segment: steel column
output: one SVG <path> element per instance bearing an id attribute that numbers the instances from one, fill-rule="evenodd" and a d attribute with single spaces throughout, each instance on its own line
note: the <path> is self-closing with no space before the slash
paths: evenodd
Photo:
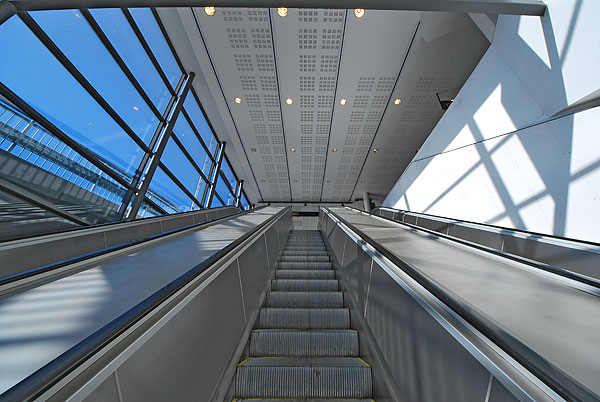
<path id="1" fill-rule="evenodd" d="M 160 135 L 149 162 L 141 179 L 136 187 L 136 195 L 126 219 L 132 220 L 136 217 L 155 172 L 159 165 L 160 160 L 172 132 L 175 123 L 179 115 L 186 97 L 190 89 L 195 74 L 191 71 L 186 77 L 183 85 L 178 94 L 177 99 L 164 126 L 162 127 Z"/>
<path id="2" fill-rule="evenodd" d="M 235 202 L 235 206 L 236 208 L 240 208 L 240 201 L 242 193 L 243 183 L 245 181 L 241 180 L 238 183 L 238 185 Z"/>
<path id="3" fill-rule="evenodd" d="M 211 177 L 210 187 L 208 193 L 205 205 L 205 208 L 210 208 L 216 189 L 216 186 L 219 176 L 220 169 L 224 154 L 224 150 L 226 143 L 222 141 L 219 148 L 219 151 L 215 168 Z"/>

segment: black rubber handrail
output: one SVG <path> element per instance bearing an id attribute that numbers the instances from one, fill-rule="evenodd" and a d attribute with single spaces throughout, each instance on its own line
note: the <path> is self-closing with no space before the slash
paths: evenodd
<path id="1" fill-rule="evenodd" d="M 505 231 L 519 233 L 533 237 L 537 237 L 553 239 L 600 247 L 600 243 L 581 239 L 568 238 L 563 236 L 553 235 L 530 231 L 522 229 L 512 228 L 489 224 L 452 218 L 436 215 L 392 208 L 379 206 L 374 208 L 373 210 L 380 210 L 384 209 L 394 211 L 394 213 L 411 214 L 417 217 L 421 215 L 426 218 L 430 217 L 433 218 L 438 218 L 460 223 L 471 224 L 484 227 L 488 227 Z"/>
<path id="2" fill-rule="evenodd" d="M 525 264 L 534 268 L 546 271 L 593 287 L 597 289 L 598 294 L 600 294 L 600 280 L 562 268 L 514 254 L 509 253 L 490 247 L 439 232 L 413 224 L 397 220 L 387 217 L 370 213 L 347 205 L 346 208 L 362 213 L 402 225 L 409 227 L 415 230 L 424 232 L 430 235 L 445 239 L 454 242 L 505 258 L 509 259 L 513 261 Z"/>
<path id="3" fill-rule="evenodd" d="M 76 263 L 82 262 L 89 259 L 134 246 L 153 240 L 159 239 L 170 235 L 190 229 L 199 227 L 205 225 L 211 225 L 222 220 L 231 219 L 240 216 L 265 208 L 265 206 L 262 206 L 242 212 L 227 215 L 206 221 L 197 223 L 157 234 L 118 245 L 74 257 L 57 262 L 7 276 L 0 278 L 0 286 L 6 285 L 18 281 L 44 273 L 50 272 L 63 267 Z"/>
<path id="4" fill-rule="evenodd" d="M 481 333 L 493 342 L 524 367 L 562 397 L 569 401 L 598 402 L 598 396 L 556 367 L 497 325 L 487 319 L 471 307 L 458 301 L 429 279 L 417 269 L 404 261 L 362 231 L 334 212 L 322 206 L 329 213 L 349 228 L 359 238 L 389 260 Z"/>
<path id="5" fill-rule="evenodd" d="M 47 233 L 34 234 L 0 240 L 0 245 L 10 242 L 36 238 L 41 237 L 72 232 L 108 227 L 117 225 L 130 224 L 154 220 L 158 220 L 186 215 L 191 215 L 228 208 L 239 209 L 234 206 L 229 205 L 219 207 L 195 210 L 194 211 L 180 212 L 171 214 L 147 217 L 128 221 L 121 221 L 101 223 L 90 225 L 63 229 Z"/>
<path id="6" fill-rule="evenodd" d="M 275 214 L 208 258 L 162 288 L 88 337 L 9 389 L 4 393 L 0 395 L 0 400 L 4 402 L 25 402 L 34 400 L 55 385 L 91 357 L 120 336 L 145 316 L 201 274 L 211 268 L 214 264 L 256 233 L 285 214 L 290 207 L 287 207 Z"/>

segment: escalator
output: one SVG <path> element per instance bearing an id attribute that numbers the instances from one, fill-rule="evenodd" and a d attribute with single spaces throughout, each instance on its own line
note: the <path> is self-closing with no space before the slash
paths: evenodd
<path id="1" fill-rule="evenodd" d="M 351 329 L 350 311 L 344 304 L 344 297 L 324 243 L 319 231 L 292 231 L 280 257 L 264 304 L 259 313 L 258 326 L 250 335 L 250 357 L 239 363 L 236 375 L 236 396 L 238 401 L 259 400 L 280 401 L 301 398 L 339 398 L 345 401 L 367 401 L 372 395 L 372 375 L 370 365 L 359 357 L 358 331 Z"/>

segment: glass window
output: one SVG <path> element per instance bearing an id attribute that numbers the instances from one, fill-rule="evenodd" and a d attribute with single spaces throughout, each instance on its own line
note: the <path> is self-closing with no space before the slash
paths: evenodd
<path id="1" fill-rule="evenodd" d="M 160 161 L 165 164 L 165 165 L 186 188 L 190 193 L 195 194 L 203 181 L 200 175 L 195 168 L 194 168 L 175 142 L 170 138 Z"/>
<path id="2" fill-rule="evenodd" d="M 185 212 L 191 209 L 193 202 L 167 175 L 159 166 L 154 175 L 150 187 L 154 193 L 160 194 L 174 208 L 175 212 Z"/>
<path id="3" fill-rule="evenodd" d="M 201 110 L 192 93 L 188 93 L 184 102 L 184 108 L 189 115 L 196 129 L 199 133 L 205 144 L 211 153 L 213 154 L 217 146 L 217 141 Z"/>
<path id="4" fill-rule="evenodd" d="M 224 158 L 223 158 L 221 166 L 222 171 L 227 179 L 228 182 L 233 190 L 234 192 L 235 190 L 237 185 L 237 181 L 233 172 L 226 159 Z"/>
<path id="5" fill-rule="evenodd" d="M 137 38 L 134 32 L 128 23 L 123 13 L 120 9 L 95 9 L 90 11 L 101 28 L 126 64 L 155 105 L 158 110 L 163 111 L 170 99 L 171 95 Z"/>
<path id="6" fill-rule="evenodd" d="M 216 191 L 219 195 L 225 204 L 226 205 L 232 205 L 236 202 L 234 202 L 235 198 L 226 185 L 221 176 L 219 176 L 216 186 Z"/>
<path id="7" fill-rule="evenodd" d="M 241 204 L 244 210 L 250 209 L 249 208 L 250 206 L 248 201 L 245 195 L 243 194 L 242 193 L 241 200 Z"/>
<path id="8" fill-rule="evenodd" d="M 207 154 L 189 125 L 183 115 L 180 114 L 174 126 L 173 131 L 177 137 L 202 171 L 208 178 L 210 172 L 212 161 Z"/>
<path id="9" fill-rule="evenodd" d="M 210 208 L 215 208 L 223 206 L 223 205 L 219 199 L 217 198 L 219 197 L 214 196 L 211 203 Z"/>
<path id="10" fill-rule="evenodd" d="M 172 86 L 175 87 L 181 77 L 182 73 L 158 25 L 150 9 L 146 8 L 135 8 L 129 10 L 159 63 Z"/>
<path id="11" fill-rule="evenodd" d="M 158 124 L 158 120 L 109 53 L 78 10 L 61 10 L 57 11 L 44 11 L 32 13 L 32 15 L 37 22 L 75 66 L 142 140 L 148 144 Z"/>
<path id="12" fill-rule="evenodd" d="M 69 136 L 95 152 L 128 173 L 134 173 L 144 152 L 133 141 L 75 80 L 39 41 L 20 19 L 13 18 L 0 25 L 0 35 L 3 39 L 2 54 L 11 56 L 4 58 L 0 64 L 0 81 L 28 103 Z"/>

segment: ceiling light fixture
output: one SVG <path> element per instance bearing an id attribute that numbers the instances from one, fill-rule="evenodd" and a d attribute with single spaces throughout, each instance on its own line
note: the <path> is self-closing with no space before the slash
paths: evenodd
<path id="1" fill-rule="evenodd" d="M 278 11 L 278 15 L 281 17 L 286 17 L 288 12 L 288 8 L 284 7 L 279 7 L 277 11 Z"/>
<path id="2" fill-rule="evenodd" d="M 337 152 L 337 148 L 334 148 L 330 151 L 334 153 Z"/>
<path id="3" fill-rule="evenodd" d="M 346 104 L 347 103 L 347 99 L 343 98 L 340 100 L 340 103 L 342 106 Z"/>
<path id="4" fill-rule="evenodd" d="M 378 148 L 374 148 L 373 151 L 375 153 L 379 152 L 379 149 Z"/>
<path id="5" fill-rule="evenodd" d="M 402 101 L 400 98 L 396 98 L 394 101 L 395 106 L 396 105 L 399 105 Z"/>
<path id="6" fill-rule="evenodd" d="M 295 148 L 291 148 L 290 150 L 291 152 L 295 152 L 297 150 Z"/>
<path id="7" fill-rule="evenodd" d="M 295 179 L 294 178 L 293 183 L 297 183 L 299 181 Z"/>
<path id="8" fill-rule="evenodd" d="M 287 105 L 291 105 L 293 102 L 294 101 L 290 98 L 287 98 L 286 101 L 285 101 Z"/>
<path id="9" fill-rule="evenodd" d="M 216 12 L 216 11 L 215 7 L 209 6 L 208 7 L 204 7 L 204 10 L 206 14 L 210 16 L 214 16 Z"/>
<path id="10" fill-rule="evenodd" d="M 363 180 L 359 181 L 363 184 L 365 183 L 365 180 Z"/>
<path id="11" fill-rule="evenodd" d="M 252 148 L 250 149 L 252 152 L 256 152 L 258 150 L 256 148 Z"/>
<path id="12" fill-rule="evenodd" d="M 261 182 L 265 182 L 266 180 L 265 179 L 261 179 Z"/>
<path id="13" fill-rule="evenodd" d="M 235 103 L 240 104 L 242 103 L 242 99 L 240 97 L 236 97 L 234 100 Z"/>
<path id="14" fill-rule="evenodd" d="M 355 10 L 354 8 L 354 13 L 357 18 L 361 18 L 363 17 L 365 13 L 365 9 L 360 8 L 356 8 Z"/>

